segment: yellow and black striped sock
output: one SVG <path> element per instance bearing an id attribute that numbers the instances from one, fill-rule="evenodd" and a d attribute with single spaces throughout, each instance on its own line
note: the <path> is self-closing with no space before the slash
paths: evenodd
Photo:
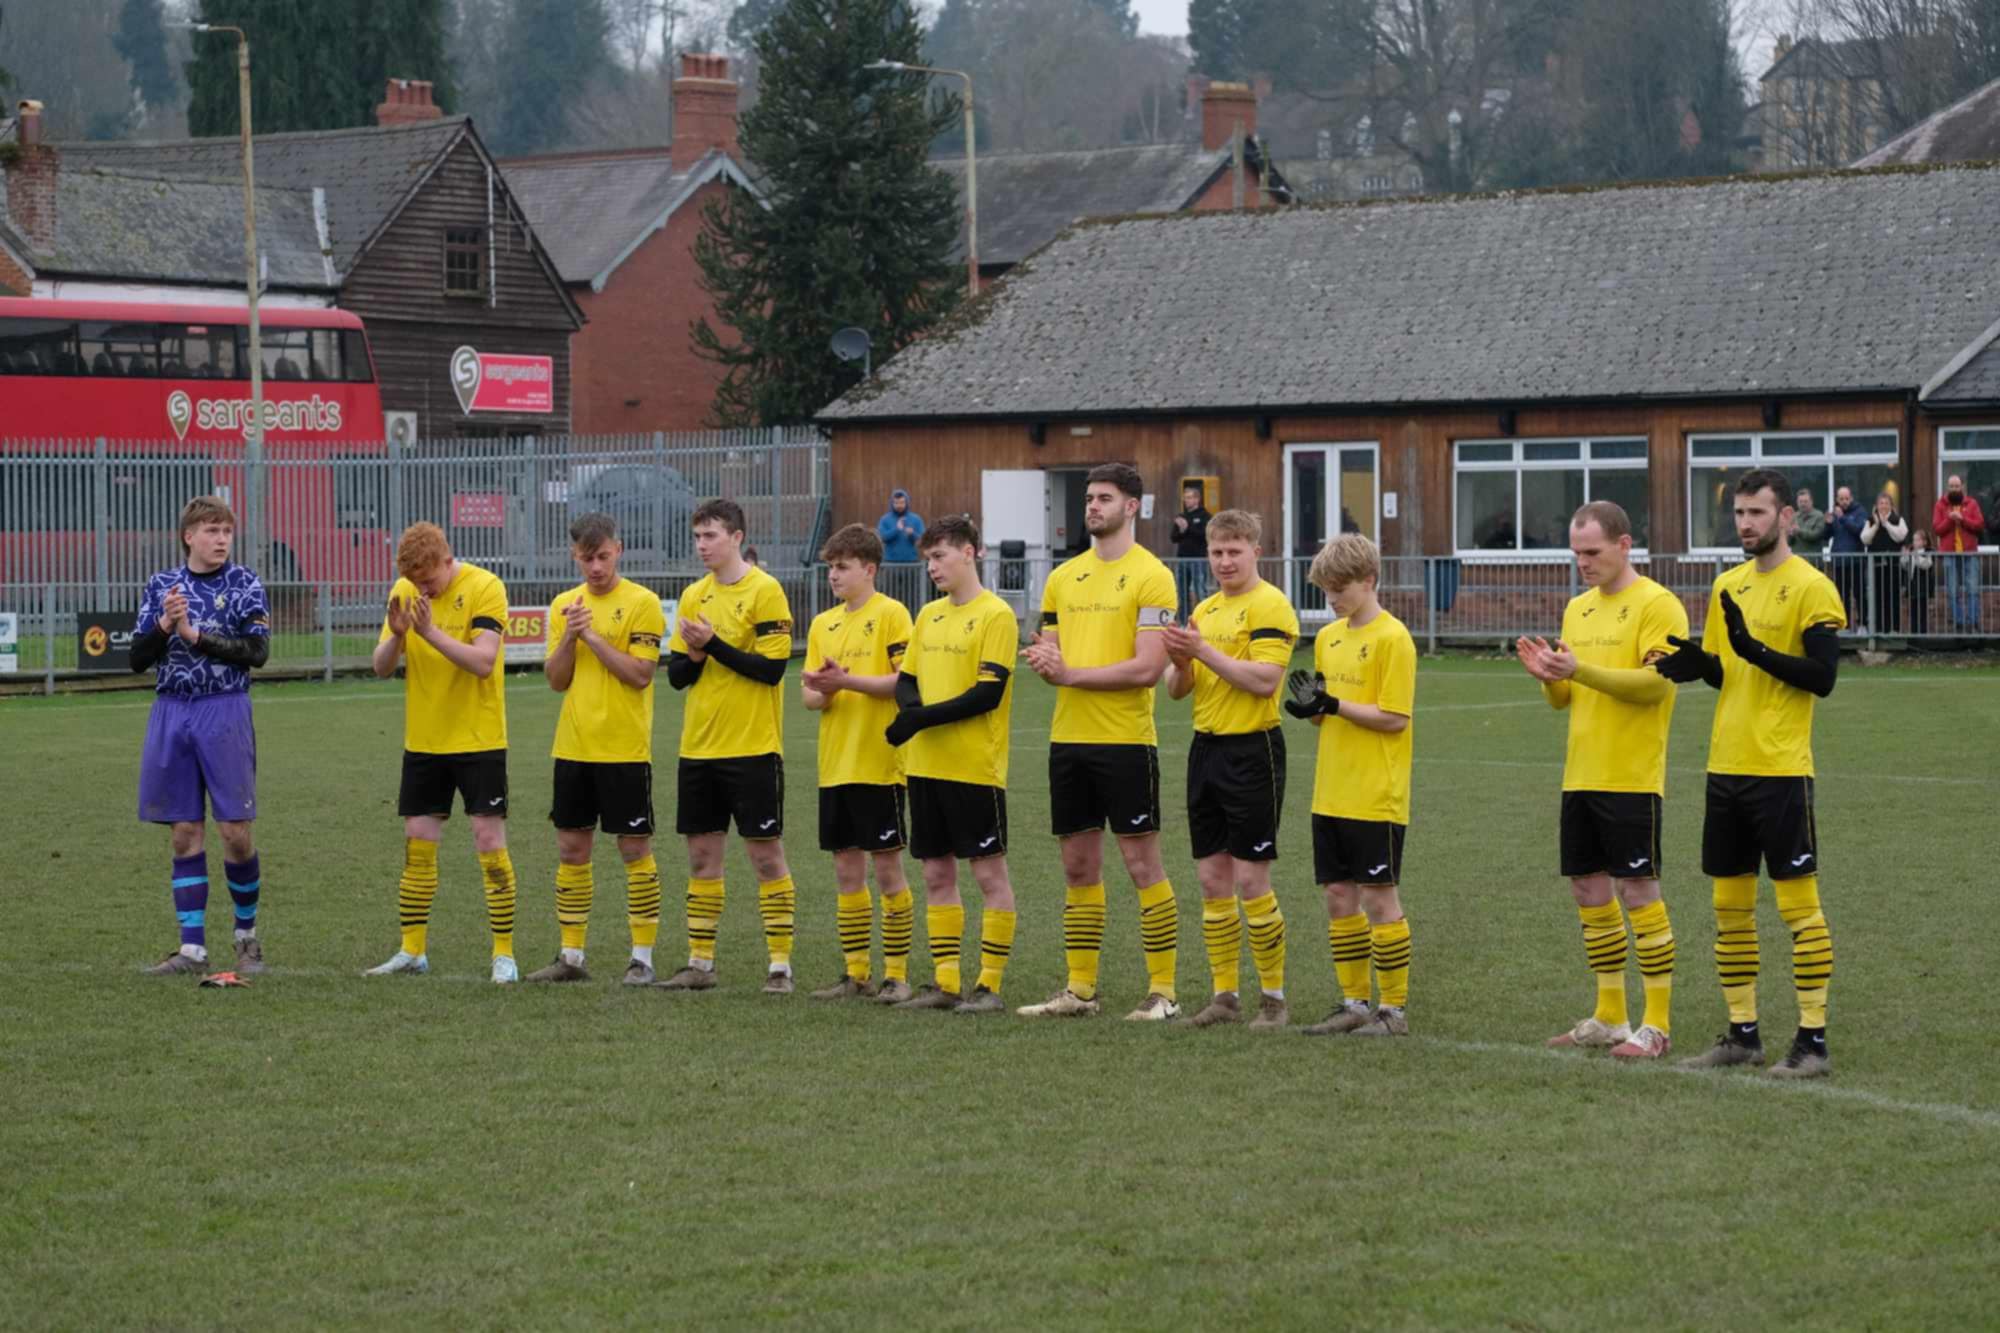
<path id="1" fill-rule="evenodd" d="M 1670 1033 L 1671 998 L 1676 957 L 1676 946 L 1664 900 L 1656 900 L 1630 913 L 1631 925 L 1645 996 L 1644 1025 L 1651 1026 L 1663 1033 Z"/>
<path id="2" fill-rule="evenodd" d="M 1242 910 L 1247 923 L 1253 961 L 1257 970 L 1262 991 L 1273 996 L 1283 996 L 1286 960 L 1286 928 L 1285 919 L 1274 892 L 1268 890 L 1263 896 L 1243 901 Z"/>
<path id="3" fill-rule="evenodd" d="M 691 963 L 705 963 L 712 967 L 715 961 L 717 935 L 725 898 L 725 882 L 721 879 L 705 879 L 689 878 L 686 891 L 686 919 Z"/>
<path id="4" fill-rule="evenodd" d="M 1170 881 L 1164 880 L 1139 890 L 1141 938 L 1149 980 L 1149 992 L 1176 999 L 1177 969 L 1178 919 L 1177 907 Z"/>
<path id="5" fill-rule="evenodd" d="M 403 952 L 415 956 L 426 953 L 429 914 L 438 886 L 438 843 L 429 840 L 406 838 L 404 866 L 399 881 L 399 915 Z"/>
<path id="6" fill-rule="evenodd" d="M 1370 927 L 1365 914 L 1355 913 L 1348 916 L 1330 919 L 1328 933 L 1333 962 L 1341 995 L 1344 1001 L 1366 1003 L 1371 999 L 1370 973 L 1371 941 Z"/>
<path id="7" fill-rule="evenodd" d="M 1753 875 L 1714 879 L 1713 899 L 1717 930 L 1714 955 L 1731 1023 L 1752 1024 L 1757 1021 L 1757 983 L 1760 955 L 1755 916 L 1757 877 Z"/>
<path id="8" fill-rule="evenodd" d="M 1774 887 L 1779 912 L 1793 937 L 1793 974 L 1799 1010 L 1799 1027 L 1822 1030 L 1826 1024 L 1827 999 L 1834 958 L 1829 929 L 1821 908 L 1816 875 L 1775 882 Z"/>
<path id="9" fill-rule="evenodd" d="M 1235 898 L 1203 898 L 1203 935 L 1212 975 L 1212 987 L 1215 994 L 1233 993 L 1237 990 L 1240 965 L 1241 925 Z"/>
<path id="10" fill-rule="evenodd" d="M 1598 906 L 1578 906 L 1587 961 L 1596 978 L 1597 996 L 1594 1016 L 1599 1023 L 1614 1028 L 1628 1023 L 1625 969 L 1628 953 L 1628 941 L 1625 920 L 1618 904 L 1614 900 Z"/>
<path id="11" fill-rule="evenodd" d="M 503 848 L 491 852 L 479 853 L 479 857 L 492 937 L 493 957 L 512 956 L 517 891 L 515 874 L 508 851 Z"/>
<path id="12" fill-rule="evenodd" d="M 982 913 L 980 952 L 981 967 L 978 984 L 996 994 L 1000 991 L 1005 969 L 1009 960 L 1016 926 L 1017 913 L 1013 910 L 984 909 Z"/>
<path id="13" fill-rule="evenodd" d="M 939 989 L 952 994 L 961 994 L 960 959 L 965 912 L 962 904 L 934 905 L 927 906 L 927 936 L 934 969 L 934 981 Z"/>
<path id="14" fill-rule="evenodd" d="M 1401 1008 L 1407 1004 L 1408 978 L 1411 955 L 1411 931 L 1406 917 L 1395 921 L 1376 925 L 1371 929 L 1372 957 L 1380 1005 Z"/>
<path id="15" fill-rule="evenodd" d="M 772 970 L 789 969 L 794 936 L 796 891 L 792 878 L 788 874 L 774 881 L 759 883 L 759 906 L 763 921 Z"/>
<path id="16" fill-rule="evenodd" d="M 912 891 L 906 887 L 896 893 L 884 895 L 882 899 L 882 927 L 885 981 L 907 981 L 909 956 L 914 928 L 914 905 Z"/>
<path id="17" fill-rule="evenodd" d="M 1107 912 L 1105 886 L 1101 883 L 1067 887 L 1063 919 L 1069 990 L 1080 998 L 1089 999 L 1096 995 L 1102 944 Z"/>
<path id="18" fill-rule="evenodd" d="M 633 948 L 647 950 L 646 958 L 650 959 L 650 951 L 656 943 L 661 918 L 662 894 L 656 858 L 650 854 L 625 864 L 627 888 L 628 922 Z"/>
<path id="19" fill-rule="evenodd" d="M 865 983 L 871 976 L 871 940 L 873 920 L 873 903 L 866 886 L 856 891 L 838 893 L 836 904 L 837 931 L 845 961 L 846 976 Z"/>
<path id="20" fill-rule="evenodd" d="M 579 865 L 559 863 L 556 875 L 556 907 L 562 948 L 583 951 L 586 946 L 588 921 L 594 898 L 593 866 L 589 862 Z"/>

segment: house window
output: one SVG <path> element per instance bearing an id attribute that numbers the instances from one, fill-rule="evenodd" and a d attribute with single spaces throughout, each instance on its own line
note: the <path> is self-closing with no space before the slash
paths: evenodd
<path id="1" fill-rule="evenodd" d="M 482 295 L 485 287 L 484 228 L 446 228 L 444 244 L 444 289 L 447 294 Z"/>
<path id="2" fill-rule="evenodd" d="M 1460 554 L 1568 550 L 1568 527 L 1575 510 L 1588 501 L 1607 500 L 1621 504 L 1632 521 L 1634 549 L 1647 549 L 1650 539 L 1650 507 L 1647 480 L 1647 442 L 1642 438 L 1458 442 L 1454 451 L 1455 546 Z"/>
<path id="3" fill-rule="evenodd" d="M 1795 489 L 1810 489 L 1816 507 L 1827 510 L 1838 487 L 1850 487 L 1856 503 L 1868 509 L 1878 493 L 1888 489 L 1900 508 L 1906 502 L 1894 475 L 1898 457 L 1898 436 L 1894 431 L 1878 432 L 1797 432 L 1718 436 L 1690 436 L 1688 446 L 1689 550 L 1694 551 L 1733 551 L 1741 548 L 1735 536 L 1733 511 L 1735 482 L 1752 467 L 1770 467 L 1784 474 Z"/>
<path id="4" fill-rule="evenodd" d="M 1362 183 L 1364 196 L 1379 197 L 1391 195 L 1395 192 L 1395 181 L 1392 175 L 1379 174 L 1365 176 Z"/>
<path id="5" fill-rule="evenodd" d="M 1994 549 L 1990 539 L 1995 529 L 1995 514 L 2000 511 L 2000 425 L 1941 431 L 1938 494 L 1942 497 L 1946 478 L 1955 474 L 1963 480 L 1967 493 L 1976 498 L 1983 512 L 1989 538 L 1983 549 Z"/>

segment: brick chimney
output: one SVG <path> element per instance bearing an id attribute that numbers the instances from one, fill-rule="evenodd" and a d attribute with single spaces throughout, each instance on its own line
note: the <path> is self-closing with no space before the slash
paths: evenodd
<path id="1" fill-rule="evenodd" d="M 1246 139 L 1256 132 L 1257 98 L 1247 83 L 1215 81 L 1209 84 L 1201 97 L 1203 149 L 1214 151 L 1230 145 L 1235 127 L 1239 121 Z"/>
<path id="2" fill-rule="evenodd" d="M 24 99 L 18 106 L 16 151 L 10 156 L 5 170 L 8 214 L 17 231 L 32 250 L 47 254 L 54 252 L 57 234 L 59 153 L 43 140 L 42 102 Z"/>
<path id="3" fill-rule="evenodd" d="M 376 124 L 385 127 L 422 122 L 440 119 L 443 113 L 433 100 L 433 85 L 431 81 L 391 78 L 386 83 L 385 100 L 376 107 Z"/>
<path id="4" fill-rule="evenodd" d="M 684 53 L 681 58 L 681 73 L 672 83 L 673 133 L 670 162 L 676 170 L 686 168 L 713 149 L 740 156 L 737 131 L 739 85 L 730 77 L 728 57 L 716 54 Z"/>

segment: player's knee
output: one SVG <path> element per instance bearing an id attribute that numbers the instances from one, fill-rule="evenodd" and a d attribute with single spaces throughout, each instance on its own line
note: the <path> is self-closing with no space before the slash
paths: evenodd
<path id="1" fill-rule="evenodd" d="M 621 837 L 617 839 L 621 860 L 627 863 L 642 860 L 652 854 L 652 841 L 650 837 Z"/>
<path id="2" fill-rule="evenodd" d="M 200 822 L 183 821 L 170 825 L 170 841 L 174 855 L 178 857 L 192 856 L 205 851 L 205 825 Z"/>
<path id="3" fill-rule="evenodd" d="M 483 853 L 503 850 L 506 846 L 506 828 L 503 820 L 490 817 L 474 817 L 472 821 L 474 846 L 477 851 Z"/>
<path id="4" fill-rule="evenodd" d="M 760 880 L 766 882 L 784 877 L 788 872 L 782 846 L 774 841 L 760 841 L 749 844 L 749 859 Z"/>
<path id="5" fill-rule="evenodd" d="M 1371 925 L 1385 925 L 1400 919 L 1404 915 L 1395 886 L 1389 886 L 1384 888 L 1363 888 L 1360 894 L 1361 906 Z"/>
<path id="6" fill-rule="evenodd" d="M 1617 880 L 1618 898 L 1628 911 L 1637 911 L 1660 900 L 1663 895 L 1659 879 Z"/>
<path id="7" fill-rule="evenodd" d="M 1572 878 L 1571 883 L 1574 900 L 1579 907 L 1595 907 L 1605 905 L 1612 901 L 1612 884 L 1608 876 L 1599 874 Z"/>

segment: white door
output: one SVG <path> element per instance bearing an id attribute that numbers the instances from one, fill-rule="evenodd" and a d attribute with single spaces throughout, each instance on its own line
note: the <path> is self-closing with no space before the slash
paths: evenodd
<path id="1" fill-rule="evenodd" d="M 997 554 L 1001 541 L 1025 542 L 1027 557 L 1032 560 L 1045 557 L 1048 552 L 1049 530 L 1049 475 L 1040 469 L 1025 470 L 986 470 L 982 472 L 981 536 L 990 553 Z"/>
<path id="2" fill-rule="evenodd" d="M 1380 492 L 1377 442 L 1295 443 L 1284 446 L 1285 539 L 1282 554 L 1288 557 L 1286 591 L 1301 612 L 1325 611 L 1325 598 L 1306 578 L 1311 559 L 1328 538 L 1342 531 L 1356 531 L 1380 543 Z"/>

